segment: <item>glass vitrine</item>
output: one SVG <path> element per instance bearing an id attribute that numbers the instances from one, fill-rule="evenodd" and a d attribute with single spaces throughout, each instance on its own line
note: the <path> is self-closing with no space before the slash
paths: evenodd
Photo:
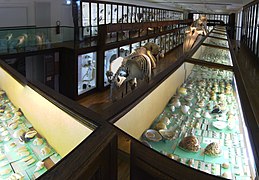
<path id="1" fill-rule="evenodd" d="M 229 49 L 226 49 L 214 47 L 209 46 L 201 45 L 195 52 L 191 57 L 195 59 L 206 61 L 219 64 L 227 65 L 232 66 L 232 60 L 231 56 L 230 51 Z"/>
<path id="2" fill-rule="evenodd" d="M 251 147 L 243 117 L 234 75 L 231 71 L 221 70 L 194 65 L 191 72 L 182 85 L 178 88 L 176 93 L 170 100 L 163 111 L 154 121 L 148 129 L 144 131 L 140 139 L 145 144 L 159 152 L 171 158 L 191 167 L 216 176 L 220 176 L 229 179 L 255 179 L 254 157 L 251 153 Z"/>
<path id="3" fill-rule="evenodd" d="M 1 78 L 0 83 L 0 117 L 1 123 L 0 127 L 1 131 L 0 155 L 1 159 L 0 175 L 0 179 L 22 179 L 27 180 L 36 179 L 40 177 L 45 177 L 52 168 L 59 169 L 59 165 L 63 171 L 66 169 L 64 161 L 60 162 L 62 158 L 66 157 L 68 159 L 80 143 L 81 144 L 91 134 L 95 131 L 96 126 L 88 122 L 83 125 L 78 121 L 83 118 L 78 116 L 75 118 L 62 104 L 63 109 L 59 108 L 61 107 L 57 102 L 51 101 L 44 96 L 32 87 L 26 83 L 22 84 L 13 77 L 4 69 L 0 68 L 0 74 Z"/>
<path id="4" fill-rule="evenodd" d="M 188 63 L 184 63 L 169 77 L 137 105 L 126 115 L 117 121 L 115 125 L 156 152 L 148 152 L 152 160 L 152 155 L 158 153 L 165 156 L 156 156 L 157 160 L 166 164 L 160 163 L 161 169 L 169 166 L 174 169 L 174 173 L 162 172 L 166 174 L 170 174 L 171 179 L 188 179 L 197 173 L 197 179 L 203 179 L 207 175 L 207 179 L 214 178 L 210 175 L 223 177 L 229 179 L 255 179 L 256 175 L 256 169 L 250 141 L 245 123 L 234 73 L 230 71 L 196 65 Z M 134 159 L 145 159 L 145 169 L 149 165 L 151 171 L 150 175 L 155 172 L 151 169 L 158 169 L 157 164 L 151 164 L 146 154 L 139 154 L 136 158 L 137 151 L 142 151 L 139 149 L 131 149 L 132 157 L 134 160 L 131 167 L 133 172 L 137 168 L 141 168 Z M 148 114 L 143 113 L 143 109 L 147 109 Z M 170 165 L 168 158 L 174 161 Z M 178 166 L 179 162 L 186 166 Z M 202 173 L 198 173 L 192 169 L 198 170 Z M 143 120 L 140 124 L 139 117 Z M 157 103 L 154 109 L 153 103 Z M 179 171 L 187 173 L 176 173 Z M 139 128 L 134 128 L 137 124 Z M 137 173 L 135 177 L 139 177 Z"/>
<path id="5" fill-rule="evenodd" d="M 110 63 L 118 57 L 118 48 L 113 48 L 115 49 L 106 50 L 104 56 L 104 86 L 107 86 L 109 84 L 106 74 L 106 72 L 110 70 Z"/>
<path id="6" fill-rule="evenodd" d="M 224 39 L 227 39 L 227 35 L 217 33 L 211 32 L 209 35 L 209 36 L 216 37 Z"/>
<path id="7" fill-rule="evenodd" d="M 203 43 L 214 45 L 222 47 L 229 48 L 229 45 L 227 40 L 224 40 L 211 37 L 207 37 L 204 41 Z"/>
<path id="8" fill-rule="evenodd" d="M 80 95 L 96 87 L 96 62 L 97 64 L 96 52 L 92 52 L 90 53 L 82 54 L 78 56 L 78 95 Z"/>
<path id="9" fill-rule="evenodd" d="M 125 45 L 127 46 L 123 46 L 119 48 L 119 56 L 122 57 L 127 57 L 130 53 L 130 45 Z"/>

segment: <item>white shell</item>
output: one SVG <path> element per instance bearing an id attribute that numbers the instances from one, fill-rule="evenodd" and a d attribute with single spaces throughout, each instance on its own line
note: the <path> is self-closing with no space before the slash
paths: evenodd
<path id="1" fill-rule="evenodd" d="M 44 166 L 44 162 L 40 161 L 36 163 L 36 170 L 35 168 L 34 172 L 41 170 Z"/>
<path id="2" fill-rule="evenodd" d="M 162 140 L 162 136 L 158 133 L 158 131 L 152 129 L 148 129 L 144 134 L 144 135 L 148 140 L 157 142 L 161 140 Z"/>
<path id="3" fill-rule="evenodd" d="M 16 121 L 17 122 L 12 122 L 8 124 L 8 128 L 12 129 L 13 130 L 17 128 L 18 126 L 18 122 Z"/>
<path id="4" fill-rule="evenodd" d="M 175 110 L 175 106 L 172 105 L 170 108 L 170 109 L 173 113 Z"/>
<path id="5" fill-rule="evenodd" d="M 197 118 L 200 118 L 202 116 L 197 112 L 193 115 Z"/>
<path id="6" fill-rule="evenodd" d="M 176 107 L 176 108 L 181 106 L 181 104 L 178 98 L 177 101 L 176 99 L 173 103 L 173 106 Z"/>
<path id="7" fill-rule="evenodd" d="M 24 180 L 24 175 L 21 173 L 17 172 L 8 177 L 8 180 Z"/>
<path id="8" fill-rule="evenodd" d="M 222 121 L 214 121 L 212 124 L 214 127 L 220 130 L 221 130 L 227 127 L 227 123 Z"/>
<path id="9" fill-rule="evenodd" d="M 185 105 L 184 104 L 181 108 L 181 111 L 185 114 L 187 114 L 190 108 L 189 106 Z"/>
<path id="10" fill-rule="evenodd" d="M 34 158 L 32 158 L 26 162 L 27 167 L 28 166 L 32 164 L 36 161 Z"/>
<path id="11" fill-rule="evenodd" d="M 51 151 L 51 149 L 47 146 L 45 146 L 40 150 L 42 155 L 46 155 L 50 153 Z"/>
<path id="12" fill-rule="evenodd" d="M 2 132 L 1 135 L 2 136 L 6 136 L 10 133 L 6 130 Z"/>
<path id="13" fill-rule="evenodd" d="M 17 130 L 13 133 L 13 137 L 16 138 L 18 138 L 23 135 L 24 132 L 25 134 L 25 130 L 23 129 L 19 129 Z"/>
<path id="14" fill-rule="evenodd" d="M 168 139 L 172 139 L 174 137 L 175 133 L 174 131 L 166 129 L 162 129 L 160 130 L 159 131 L 159 132 L 162 136 L 163 138 Z"/>
<path id="15" fill-rule="evenodd" d="M 32 139 L 37 133 L 35 130 L 30 131 L 26 132 L 25 137 L 26 138 Z"/>
<path id="16" fill-rule="evenodd" d="M 10 169 L 12 168 L 9 168 L 5 169 L 1 171 L 0 170 L 0 174 L 1 176 L 9 174 L 12 170 Z"/>
<path id="17" fill-rule="evenodd" d="M 33 145 L 38 146 L 42 145 L 43 143 L 43 139 L 39 138 L 37 138 L 33 140 Z"/>
<path id="18" fill-rule="evenodd" d="M 209 118 L 210 120 L 211 116 L 210 113 L 207 111 L 206 111 L 203 116 L 206 118 Z"/>

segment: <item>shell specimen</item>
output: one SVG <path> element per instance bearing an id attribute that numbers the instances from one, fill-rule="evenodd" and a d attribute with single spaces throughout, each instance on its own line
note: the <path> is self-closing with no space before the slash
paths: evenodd
<path id="1" fill-rule="evenodd" d="M 194 136 L 188 136 L 184 138 L 183 138 L 179 144 L 179 147 L 185 150 L 193 152 L 198 152 L 198 151 L 200 148 L 199 142 L 197 138 Z"/>
<path id="2" fill-rule="evenodd" d="M 158 133 L 158 131 L 152 129 L 148 129 L 144 134 L 144 135 L 148 140 L 157 142 L 161 140 L 162 140 L 162 136 Z"/>
<path id="3" fill-rule="evenodd" d="M 219 156 L 221 153 L 221 149 L 219 144 L 215 142 L 213 142 L 208 145 L 207 146 L 204 151 L 204 154 L 211 156 Z"/>

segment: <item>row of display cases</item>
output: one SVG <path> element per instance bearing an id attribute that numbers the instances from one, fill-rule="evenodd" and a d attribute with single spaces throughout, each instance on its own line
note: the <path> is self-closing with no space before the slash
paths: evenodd
<path id="1" fill-rule="evenodd" d="M 258 127 L 251 127 L 251 121 L 256 121 L 253 116 L 248 116 L 249 113 L 247 101 L 239 74 L 238 68 L 235 64 L 235 58 L 233 55 L 230 43 L 227 51 L 230 51 L 229 60 L 222 52 L 220 60 L 208 63 L 202 59 L 190 61 L 189 60 L 199 49 L 210 36 L 208 35 L 203 42 L 199 43 L 185 58 L 179 60 L 182 62 L 173 66 L 171 71 L 162 82 L 159 86 L 144 95 L 145 97 L 123 116 L 117 119 L 114 124 L 119 130 L 125 133 L 127 138 L 131 139 L 130 151 L 131 163 L 131 179 L 191 179 L 195 176 L 198 179 L 254 179 L 258 178 L 257 168 L 258 168 L 257 140 L 254 135 Z M 217 38 L 218 45 L 213 44 L 213 48 L 221 49 L 226 40 Z M 234 66 L 221 64 L 221 59 L 228 59 Z M 225 28 L 221 27 L 215 27 L 213 31 L 219 31 L 224 34 Z M 206 48 L 203 53 L 206 53 Z"/>
<path id="2" fill-rule="evenodd" d="M 116 150 L 117 142 L 115 133 L 108 127 L 91 119 L 98 119 L 98 116 L 89 110 L 80 110 L 81 107 L 76 103 L 36 82 L 29 82 L 22 76 L 1 60 L 0 65 L 0 143 L 0 179 L 22 179 L 26 180 L 33 179 L 101 179 L 108 177 L 115 180 L 117 175 L 116 156 Z"/>

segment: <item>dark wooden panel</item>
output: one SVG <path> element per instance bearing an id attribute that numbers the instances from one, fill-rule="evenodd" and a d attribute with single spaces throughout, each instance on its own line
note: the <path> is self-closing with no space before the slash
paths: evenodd
<path id="1" fill-rule="evenodd" d="M 162 179 L 175 180 L 173 179 L 184 180 L 194 179 L 204 179 L 208 180 L 221 179 L 225 179 L 220 177 L 211 175 L 195 169 L 174 160 L 170 159 L 150 148 L 145 146 L 139 142 L 132 140 L 131 143 L 131 179 L 134 180 L 149 179 L 153 180 Z"/>

